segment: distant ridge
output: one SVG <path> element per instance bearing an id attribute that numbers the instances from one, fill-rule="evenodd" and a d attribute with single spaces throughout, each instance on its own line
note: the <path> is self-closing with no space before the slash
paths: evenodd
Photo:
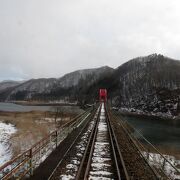
<path id="1" fill-rule="evenodd" d="M 10 83 L 9 86 L 2 88 L 2 91 L 0 91 L 0 97 L 1 101 L 5 101 L 18 100 L 41 99 L 45 99 L 45 95 L 48 99 L 53 99 L 62 97 L 63 98 L 64 94 L 62 94 L 62 90 L 63 92 L 66 90 L 74 87 L 78 85 L 81 82 L 86 80 L 84 79 L 89 79 L 87 84 L 89 84 L 95 81 L 100 77 L 107 73 L 110 73 L 114 71 L 114 69 L 107 66 L 102 66 L 104 67 L 89 69 L 85 69 L 79 70 L 69 73 L 65 75 L 60 78 L 45 78 L 33 79 L 26 81 L 22 83 L 14 82 Z"/>

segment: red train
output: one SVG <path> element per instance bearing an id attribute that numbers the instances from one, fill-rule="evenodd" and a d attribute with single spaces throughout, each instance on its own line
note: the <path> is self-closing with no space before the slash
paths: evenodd
<path id="1" fill-rule="evenodd" d="M 105 89 L 100 89 L 99 92 L 99 99 L 101 103 L 102 101 L 107 102 L 107 90 Z"/>

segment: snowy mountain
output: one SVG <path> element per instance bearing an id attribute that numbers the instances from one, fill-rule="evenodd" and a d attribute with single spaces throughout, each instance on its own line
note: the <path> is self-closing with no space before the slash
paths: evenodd
<path id="1" fill-rule="evenodd" d="M 1 82 L 0 83 L 0 91 L 4 90 L 8 88 L 17 86 L 17 85 L 21 83 L 17 81 L 3 81 Z"/>
<path id="2" fill-rule="evenodd" d="M 50 91 L 54 86 L 57 82 L 57 79 L 53 78 L 45 79 L 46 78 L 42 78 L 40 79 L 32 79 L 21 84 L 13 88 L 10 92 L 6 98 L 6 100 L 20 100 L 32 98 L 34 94 L 41 93 L 46 93 Z"/>
<path id="3" fill-rule="evenodd" d="M 77 86 L 80 80 L 85 80 L 87 77 L 92 76 L 92 79 L 93 77 L 94 81 L 100 79 L 98 78 L 108 73 L 113 71 L 113 69 L 107 66 L 104 66 L 100 68 L 88 69 L 79 70 L 65 75 L 62 77 L 58 79 L 58 85 L 62 87 L 67 88 L 74 86 Z"/>
<path id="4" fill-rule="evenodd" d="M 12 86 L 5 90 L 7 91 L 1 91 L 0 94 L 0 99 L 3 100 L 17 100 L 38 99 L 42 99 L 47 98 L 45 99 L 58 98 L 64 96 L 64 94 L 62 94 L 62 91 L 69 92 L 68 89 L 71 89 L 78 85 L 81 81 L 88 79 L 91 77 L 91 79 L 88 83 L 88 84 L 93 82 L 97 80 L 97 79 L 105 74 L 113 71 L 113 69 L 107 66 L 102 67 L 93 69 L 88 69 L 80 70 L 67 74 L 62 77 L 57 79 L 53 78 L 50 78 L 32 79 L 23 83 L 16 85 L 18 86 Z"/>

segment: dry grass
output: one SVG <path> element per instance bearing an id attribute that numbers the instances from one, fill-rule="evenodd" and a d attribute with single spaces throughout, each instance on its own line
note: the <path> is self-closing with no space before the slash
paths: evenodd
<path id="1" fill-rule="evenodd" d="M 47 135 L 54 130 L 59 124 L 61 125 L 66 122 L 70 120 L 74 115 L 70 114 L 63 114 L 63 116 L 57 118 L 57 123 L 55 123 L 55 116 L 56 115 L 51 112 L 32 111 L 30 112 L 0 112 L 0 121 L 13 124 L 17 128 L 17 132 L 11 136 L 11 143 L 13 151 L 13 155 L 15 156 L 30 148 L 31 146 Z"/>

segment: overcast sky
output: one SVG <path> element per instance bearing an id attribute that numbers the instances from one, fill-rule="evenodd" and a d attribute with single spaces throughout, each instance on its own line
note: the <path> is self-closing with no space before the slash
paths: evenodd
<path id="1" fill-rule="evenodd" d="M 0 0 L 0 80 L 9 79 L 16 79 L 14 80 L 44 77 L 59 77 L 68 72 L 84 68 L 91 68 L 105 65 L 116 67 L 134 57 L 148 55 L 154 53 L 160 53 L 173 58 L 180 59 L 180 0 Z"/>

